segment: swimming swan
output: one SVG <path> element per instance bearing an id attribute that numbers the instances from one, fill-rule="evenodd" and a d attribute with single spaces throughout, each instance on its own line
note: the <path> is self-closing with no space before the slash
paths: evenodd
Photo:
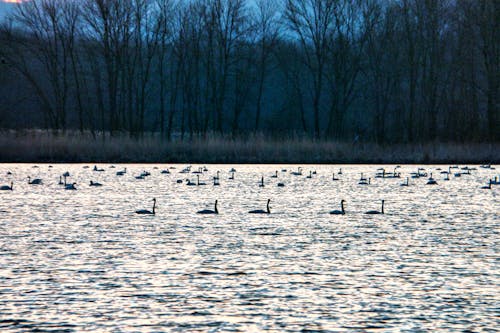
<path id="1" fill-rule="evenodd" d="M 153 200 L 153 207 L 152 211 L 146 210 L 138 210 L 134 213 L 141 215 L 155 215 L 156 199 L 155 197 Z"/>
<path id="2" fill-rule="evenodd" d="M 206 209 L 198 211 L 197 214 L 219 214 L 217 207 L 218 201 L 218 200 L 215 201 L 214 210 Z"/>
<path id="3" fill-rule="evenodd" d="M 254 210 L 248 212 L 251 214 L 271 214 L 269 205 L 271 200 L 269 199 L 268 198 L 267 205 L 267 210 L 265 211 L 260 209 L 258 210 Z"/>
<path id="4" fill-rule="evenodd" d="M 408 187 L 409 185 L 409 179 L 410 178 L 406 177 L 406 182 L 399 185 L 401 186 Z"/>
<path id="5" fill-rule="evenodd" d="M 33 179 L 32 181 L 30 176 L 26 177 L 28 178 L 28 184 L 33 185 L 41 185 L 43 184 L 42 180 L 37 178 L 38 179 Z"/>
<path id="6" fill-rule="evenodd" d="M 11 182 L 10 186 L 7 185 L 0 187 L 0 191 L 1 190 L 5 191 L 8 190 L 12 191 L 13 189 L 13 182 Z"/>
<path id="7" fill-rule="evenodd" d="M 330 211 L 330 214 L 335 215 L 345 215 L 345 213 L 344 204 L 345 200 L 341 200 L 341 210 L 336 210 Z"/>
<path id="8" fill-rule="evenodd" d="M 373 210 L 371 210 L 364 213 L 367 214 L 371 214 L 369 215 L 380 214 L 385 214 L 384 211 L 384 206 L 385 200 L 382 200 L 381 211 Z"/>

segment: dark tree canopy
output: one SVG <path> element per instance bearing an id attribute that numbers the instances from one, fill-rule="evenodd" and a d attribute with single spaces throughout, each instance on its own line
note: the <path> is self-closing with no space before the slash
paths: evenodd
<path id="1" fill-rule="evenodd" d="M 186 138 L 214 133 L 235 137 L 258 133 L 279 137 L 303 136 L 344 141 L 360 140 L 378 143 L 452 141 L 500 141 L 499 81 L 500 77 L 500 2 L 467 0 L 283 0 L 279 1 L 221 0 L 30 0 L 16 6 L 14 13 L 4 20 L 0 32 L 0 128 L 40 128 L 129 134 L 137 138 L 147 132 L 159 132 L 166 141 L 175 137 Z"/>

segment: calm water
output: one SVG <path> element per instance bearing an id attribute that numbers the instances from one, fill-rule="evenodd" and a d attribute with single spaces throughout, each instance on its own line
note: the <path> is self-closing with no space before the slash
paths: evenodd
<path id="1" fill-rule="evenodd" d="M 436 166 L 427 166 L 438 182 L 438 186 L 425 186 L 427 178 L 411 179 L 409 188 L 399 186 L 416 166 L 402 166 L 402 179 L 374 179 L 377 166 L 343 166 L 339 181 L 332 181 L 332 173 L 338 171 L 339 166 L 304 166 L 304 176 L 290 175 L 298 166 L 207 165 L 208 171 L 200 177 L 208 186 L 188 186 L 176 183 L 177 179 L 197 181 L 195 174 L 180 174 L 181 165 L 127 165 L 127 174 L 120 178 L 114 174 L 125 166 L 99 165 L 106 171 L 95 172 L 80 165 L 39 165 L 0 165 L 0 185 L 14 184 L 14 191 L 0 191 L 0 332 L 48 331 L 153 332 L 235 332 L 444 331 L 497 331 L 500 324 L 499 185 L 488 191 L 480 188 L 500 171 L 479 168 L 468 175 L 444 181 Z M 77 182 L 78 191 L 66 191 L 58 183 L 59 175 L 66 171 L 72 174 L 68 181 Z M 197 216 L 196 211 L 212 207 L 215 199 L 219 200 L 220 216 Z M 158 200 L 156 216 L 140 216 L 133 213 L 138 209 L 151 209 L 153 196 Z M 268 198 L 272 199 L 270 216 L 249 215 L 248 210 L 264 209 Z M 386 200 L 385 215 L 364 215 L 365 210 L 380 209 L 380 199 Z M 332 216 L 328 211 L 340 208 L 340 199 L 346 200 L 346 216 Z M 361 172 L 373 179 L 370 186 L 357 185 Z M 27 185 L 27 175 L 43 179 L 43 186 Z M 221 186 L 213 187 L 210 177 L 220 170 Z M 152 175 L 143 180 L 134 179 L 145 169 Z M 104 183 L 102 188 L 89 188 L 89 180 Z M 175 167 L 169 175 L 159 173 L 166 167 Z M 231 166 L 237 169 L 233 180 L 229 180 Z M 261 176 L 265 176 L 265 187 L 258 186 Z M 309 170 L 316 170 L 317 174 L 308 180 Z M 277 182 L 285 182 L 285 188 L 276 187 Z M 278 169 L 278 179 L 269 178 Z"/>

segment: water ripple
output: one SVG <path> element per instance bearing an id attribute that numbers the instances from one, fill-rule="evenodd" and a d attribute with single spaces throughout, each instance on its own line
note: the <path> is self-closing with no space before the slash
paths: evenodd
<path id="1" fill-rule="evenodd" d="M 208 165 L 209 173 L 200 176 L 207 186 L 188 186 L 176 183 L 177 178 L 196 180 L 193 174 L 176 174 L 185 167 L 177 164 L 170 175 L 159 174 L 165 165 L 127 165 L 127 175 L 117 178 L 112 168 L 98 173 L 79 165 L 30 166 L 32 165 L 0 165 L 0 185 L 14 180 L 16 190 L 0 192 L 0 331 L 5 332 L 150 332 L 155 331 L 188 332 L 376 332 L 464 332 L 497 331 L 500 305 L 499 206 L 497 198 L 500 185 L 488 191 L 480 189 L 493 174 L 491 170 L 483 169 L 446 182 L 438 179 L 439 186 L 425 186 L 426 179 L 411 179 L 409 188 L 400 187 L 401 179 L 380 179 L 373 177 L 378 166 L 343 166 L 339 181 L 331 181 L 331 176 L 340 166 L 304 166 L 304 177 L 281 172 L 278 179 L 269 178 L 277 169 L 297 170 L 298 166 L 238 165 L 235 180 L 228 180 L 230 165 Z M 60 174 L 68 170 L 78 187 L 78 191 L 66 191 L 57 184 Z M 151 209 L 153 196 L 159 200 L 155 217 L 134 215 L 136 209 Z M 220 216 L 200 216 L 195 211 L 212 207 L 216 198 L 219 202 Z M 264 209 L 270 197 L 272 214 L 263 216 L 247 214 L 249 210 Z M 364 215 L 365 210 L 380 209 L 380 199 L 386 200 L 385 215 Z M 29 186 L 26 179 L 28 175 L 44 179 L 45 186 Z M 339 209 L 341 198 L 346 200 L 346 215 L 329 215 L 330 210 Z M 360 173 L 372 177 L 372 186 L 359 186 Z M 217 170 L 221 171 L 221 186 L 211 186 L 211 180 Z M 417 166 L 407 165 L 400 169 L 404 176 L 416 170 Z M 153 174 L 142 181 L 134 179 L 145 169 Z M 101 188 L 88 187 L 89 179 L 103 183 Z M 258 187 L 261 176 L 265 176 L 265 188 Z M 307 180 L 310 169 L 318 173 Z M 6 176 L 7 170 L 13 170 L 14 176 Z M 277 187 L 278 181 L 286 184 L 284 188 Z"/>

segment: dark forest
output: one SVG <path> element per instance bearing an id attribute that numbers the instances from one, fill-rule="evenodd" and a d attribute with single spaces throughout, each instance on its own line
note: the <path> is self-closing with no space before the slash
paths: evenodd
<path id="1" fill-rule="evenodd" d="M 500 1 L 454 0 L 285 0 L 281 1 L 209 0 L 180 1 L 170 0 L 33 0 L 19 5 L 2 23 L 0 34 L 0 129 L 44 129 L 128 136 L 136 139 L 153 132 L 166 141 L 204 137 L 208 134 L 231 138 L 244 138 L 255 134 L 278 138 L 306 138 L 344 142 L 369 142 L 379 144 L 446 142 L 468 143 L 500 141 L 499 82 L 500 74 Z"/>

